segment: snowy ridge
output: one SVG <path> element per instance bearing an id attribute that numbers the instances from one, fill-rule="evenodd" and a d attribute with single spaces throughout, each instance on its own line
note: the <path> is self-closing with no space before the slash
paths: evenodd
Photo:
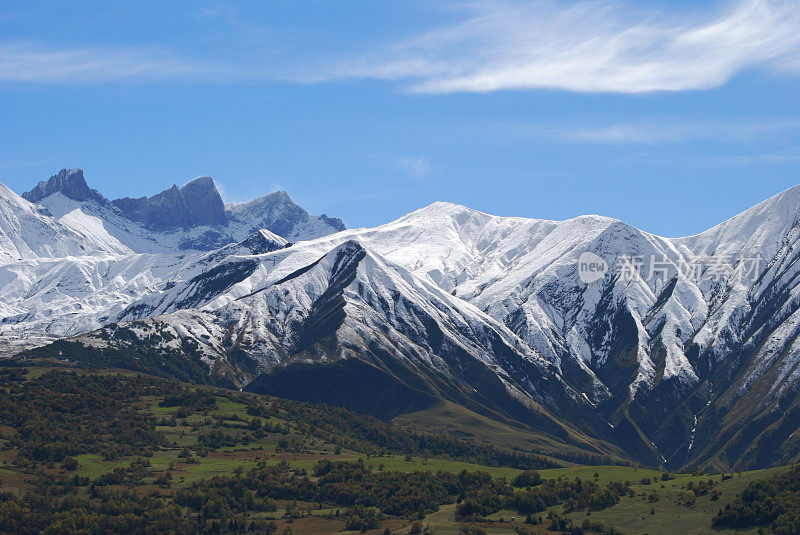
<path id="1" fill-rule="evenodd" d="M 131 252 L 120 249 L 116 244 L 105 241 L 105 237 L 96 235 L 90 230 L 86 232 L 78 232 L 56 221 L 38 208 L 0 183 L 0 264 L 30 259 L 74 256 L 101 253 Z"/>
<path id="2" fill-rule="evenodd" d="M 325 232 L 341 224 L 324 216 L 308 216 L 281 191 L 248 203 L 224 207 L 230 220 L 222 240 L 236 240 L 206 252 L 180 246 L 220 240 L 211 227 L 156 233 L 121 216 L 109 204 L 51 194 L 37 207 L 5 189 L 0 190 L 4 263 L 0 270 L 0 338 L 8 349 L 67 337 L 106 349 L 151 340 L 157 331 L 172 333 L 156 345 L 158 351 L 196 356 L 235 385 L 270 391 L 293 367 L 362 361 L 392 380 L 393 387 L 471 404 L 558 432 L 554 418 L 567 418 L 573 429 L 626 448 L 635 459 L 654 464 L 725 463 L 716 453 L 737 439 L 732 432 L 741 416 L 770 426 L 784 418 L 774 405 L 791 406 L 800 398 L 800 262 L 800 186 L 790 189 L 699 235 L 674 239 L 655 236 L 608 217 L 585 216 L 559 221 L 494 216 L 449 203 L 436 203 L 379 227 Z M 587 284 L 578 276 L 578 258 L 587 251 L 599 256 L 611 267 L 603 279 Z M 36 239 L 21 235 L 20 217 L 38 224 Z M 635 276 L 625 276 L 625 258 L 644 259 Z M 735 270 L 758 257 L 752 276 L 738 277 Z M 722 274 L 709 267 L 721 258 L 730 264 Z"/>

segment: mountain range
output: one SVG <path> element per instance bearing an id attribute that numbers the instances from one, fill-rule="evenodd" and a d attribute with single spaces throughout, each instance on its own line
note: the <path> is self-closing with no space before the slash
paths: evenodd
<path id="1" fill-rule="evenodd" d="M 427 421 L 446 408 L 460 407 L 475 420 L 491 420 L 544 438 L 551 456 L 571 450 L 669 468 L 754 468 L 800 461 L 800 299 L 798 249 L 800 234 L 800 186 L 794 187 L 699 235 L 681 238 L 662 238 L 608 217 L 586 216 L 560 221 L 495 216 L 441 201 L 378 227 L 347 230 L 339 219 L 310 215 L 280 191 L 243 204 L 224 205 L 211 177 L 202 177 L 150 197 L 109 200 L 86 184 L 81 169 L 64 170 L 20 196 L 0 184 L 0 341 L 3 353 L 129 368 L 289 398 L 340 405 L 382 418 Z"/>

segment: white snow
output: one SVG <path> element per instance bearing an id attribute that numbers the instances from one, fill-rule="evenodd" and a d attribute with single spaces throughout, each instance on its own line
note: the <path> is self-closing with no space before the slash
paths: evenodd
<path id="1" fill-rule="evenodd" d="M 691 342 L 723 359 L 733 344 L 742 344 L 743 325 L 752 316 L 752 303 L 777 281 L 789 286 L 793 297 L 778 314 L 792 317 L 782 327 L 777 324 L 760 352 L 762 364 L 740 386 L 745 390 L 780 363 L 776 393 L 799 381 L 797 359 L 785 358 L 785 342 L 796 334 L 797 280 L 797 247 L 800 186 L 791 189 L 699 235 L 673 239 L 648 234 L 615 219 L 591 215 L 560 221 L 494 216 L 449 203 L 435 203 L 384 225 L 320 236 L 331 228 L 314 216 L 294 230 L 289 240 L 304 239 L 287 248 L 255 256 L 233 244 L 207 253 L 178 250 L 183 239 L 200 237 L 209 227 L 177 232 L 153 232 L 129 221 L 109 207 L 94 202 L 78 203 L 56 193 L 41 202 L 49 214 L 0 185 L 0 340 L 7 349 L 90 331 L 110 322 L 164 315 L 180 334 L 204 340 L 212 354 L 224 333 L 213 324 L 235 325 L 243 343 L 267 362 L 280 362 L 296 326 L 328 286 L 336 255 L 349 240 L 359 243 L 367 252 L 345 294 L 347 321 L 337 336 L 353 340 L 353 347 L 374 337 L 429 366 L 444 368 L 424 340 L 414 338 L 426 331 L 417 314 L 424 312 L 450 334 L 453 342 L 496 366 L 487 337 L 492 331 L 532 363 L 560 374 L 569 363 L 593 386 L 575 396 L 594 404 L 611 394 L 597 375 L 613 354 L 614 314 L 621 311 L 633 318 L 637 367 L 628 387 L 631 396 L 666 379 L 696 385 L 701 375 L 685 352 Z M 760 281 L 715 281 L 707 272 L 698 281 L 680 275 L 669 295 L 664 293 L 679 264 L 722 254 L 740 258 L 761 254 L 768 277 Z M 220 266 L 235 266 L 254 261 L 252 274 L 213 295 L 201 296 L 194 278 Z M 623 255 L 658 258 L 672 269 L 669 279 L 646 276 L 629 281 L 617 277 L 617 262 Z M 266 201 L 260 200 L 226 207 L 237 219 L 228 231 L 240 241 L 248 236 Z M 585 250 L 601 256 L 612 269 L 605 279 L 586 286 L 577 276 L 577 259 Z M 196 316 L 183 314 L 179 304 L 196 297 Z M 317 261 L 316 267 L 285 283 L 277 282 Z M 286 242 L 269 232 L 261 236 L 282 245 Z M 513 376 L 517 371 L 502 368 L 500 377 Z"/>

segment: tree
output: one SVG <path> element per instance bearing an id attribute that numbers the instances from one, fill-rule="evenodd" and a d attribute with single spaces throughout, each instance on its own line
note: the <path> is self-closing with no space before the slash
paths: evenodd
<path id="1" fill-rule="evenodd" d="M 527 470 L 518 474 L 512 481 L 512 485 L 515 487 L 533 487 L 538 485 L 542 483 L 542 479 L 538 471 L 532 470 Z"/>

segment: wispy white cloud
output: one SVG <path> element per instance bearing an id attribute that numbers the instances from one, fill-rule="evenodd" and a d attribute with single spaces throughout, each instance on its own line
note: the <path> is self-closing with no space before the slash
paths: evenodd
<path id="1" fill-rule="evenodd" d="M 538 2 L 521 4 L 501 2 L 473 4 L 469 15 L 464 20 L 392 46 L 385 50 L 344 62 L 318 77 L 367 78 L 404 81 L 410 91 L 424 93 L 489 92 L 498 90 L 547 88 L 584 92 L 608 92 L 631 93 L 706 89 L 722 85 L 741 70 L 756 66 L 766 66 L 800 75 L 800 4 L 795 0 L 739 0 L 721 11 L 710 14 L 695 8 L 689 13 L 642 11 L 617 0 L 566 3 L 560 2 Z"/>
<path id="2" fill-rule="evenodd" d="M 239 45 L 224 59 L 183 54 L 154 46 L 118 48 L 91 46 L 80 48 L 55 48 L 36 43 L 0 42 L 0 81 L 58 83 L 102 82 L 120 80 L 211 80 L 235 82 L 245 80 L 313 83 L 366 78 L 394 81 L 407 91 L 423 93 L 487 92 L 511 89 L 555 89 L 582 92 L 633 93 L 705 89 L 722 85 L 737 73 L 755 66 L 800 76 L 800 3 L 796 0 L 728 0 L 724 8 L 643 9 L 627 0 L 539 1 L 520 3 L 509 0 L 486 0 L 457 5 L 457 20 L 409 38 L 389 44 L 360 44 L 361 51 L 343 58 L 343 53 L 324 58 L 311 56 L 301 47 L 287 47 L 279 56 L 266 50 L 287 43 L 264 44 L 264 29 L 245 21 L 234 24 Z M 244 34 L 262 47 L 241 47 L 239 42 Z M 203 11 L 201 17 L 230 17 L 229 12 Z"/>
<path id="3" fill-rule="evenodd" d="M 705 141 L 736 144 L 750 142 L 800 133 L 800 120 L 766 118 L 758 120 L 716 121 L 711 120 L 678 122 L 667 121 L 644 123 L 620 123 L 596 126 L 562 126 L 550 128 L 524 125 L 516 127 L 517 134 L 539 138 L 574 143 L 623 144 L 657 144 Z"/>
<path id="4" fill-rule="evenodd" d="M 0 80 L 18 82 L 66 83 L 101 82 L 125 79 L 178 79 L 184 77 L 207 77 L 224 72 L 226 67 L 210 64 L 152 48 L 109 48 L 51 49 L 31 43 L 0 43 Z"/>
<path id="5" fill-rule="evenodd" d="M 745 154 L 732 156 L 713 158 L 709 160 L 709 165 L 713 167 L 726 168 L 756 167 L 765 167 L 788 164 L 796 162 L 800 162 L 800 150 L 796 149 L 782 152 L 755 154 Z"/>

